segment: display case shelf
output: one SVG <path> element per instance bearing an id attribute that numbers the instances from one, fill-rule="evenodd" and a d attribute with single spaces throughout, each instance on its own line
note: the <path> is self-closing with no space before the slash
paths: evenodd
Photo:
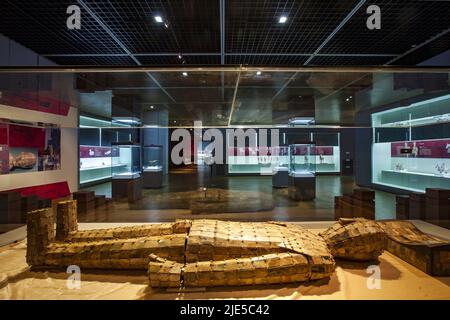
<path id="1" fill-rule="evenodd" d="M 390 170 L 383 170 L 381 174 L 382 176 L 383 185 L 407 190 L 417 192 L 423 192 L 425 189 L 424 185 L 428 188 L 441 188 L 450 189 L 450 176 L 441 176 L 434 174 L 415 172 L 400 171 Z M 415 187 L 419 185 L 419 188 Z"/>
<path id="2" fill-rule="evenodd" d="M 84 168 L 80 168 L 80 171 L 99 170 L 100 169 L 111 169 L 113 167 L 123 167 L 127 165 L 125 164 L 117 164 L 115 165 L 106 166 L 90 167 Z"/>

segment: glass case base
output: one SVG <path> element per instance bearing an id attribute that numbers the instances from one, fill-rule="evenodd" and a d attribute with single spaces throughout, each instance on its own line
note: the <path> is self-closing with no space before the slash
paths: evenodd
<path id="1" fill-rule="evenodd" d="M 297 201 L 304 201 L 311 200 L 315 199 L 316 195 L 316 181 L 315 176 L 303 177 L 294 177 L 290 175 L 288 178 L 288 194 L 290 199 Z"/>
<path id="2" fill-rule="evenodd" d="M 143 181 L 143 188 L 153 189 L 162 188 L 163 180 L 163 173 L 160 169 L 160 171 L 145 171 L 142 173 Z"/>
<path id="3" fill-rule="evenodd" d="M 289 176 L 288 171 L 286 167 L 280 167 L 272 176 L 272 186 L 275 188 L 283 188 L 288 187 L 288 178 Z"/>
<path id="4" fill-rule="evenodd" d="M 127 198 L 132 199 L 139 198 L 139 196 L 142 192 L 142 178 L 139 176 L 138 178 L 134 178 L 126 179 L 125 178 L 119 179 L 112 179 L 112 195 L 113 199 Z"/>

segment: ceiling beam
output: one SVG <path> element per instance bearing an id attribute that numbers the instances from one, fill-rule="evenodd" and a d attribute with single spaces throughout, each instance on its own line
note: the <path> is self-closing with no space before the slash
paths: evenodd
<path id="1" fill-rule="evenodd" d="M 227 53 L 224 55 L 229 56 L 286 56 L 290 57 L 290 56 L 294 57 L 303 56 L 310 56 L 313 54 L 309 53 Z M 317 56 L 332 57 L 336 56 L 339 57 L 395 57 L 399 55 L 397 54 L 364 54 L 342 53 L 344 54 L 336 53 L 325 53 L 321 54 L 319 53 L 315 55 Z"/>
<path id="2" fill-rule="evenodd" d="M 314 52 L 308 59 L 304 64 L 306 65 L 310 63 L 317 54 L 326 46 L 343 27 L 354 15 L 366 2 L 368 0 L 360 0 L 359 2 L 347 15 L 339 24 L 328 36 Z"/>
<path id="3" fill-rule="evenodd" d="M 313 55 L 310 53 L 224 53 L 225 56 L 285 56 L 290 57 L 309 56 Z M 332 57 L 397 57 L 401 54 L 364 54 L 342 53 L 344 54 L 336 53 L 331 53 L 320 53 L 315 56 Z M 129 57 L 129 55 L 125 53 L 117 53 L 111 54 L 106 54 L 43 54 L 40 56 L 49 57 Z M 155 57 L 174 56 L 178 56 L 180 53 L 133 53 L 133 56 L 138 57 Z M 183 56 L 221 56 L 221 53 L 183 53 Z"/>
<path id="4" fill-rule="evenodd" d="M 353 16 L 365 3 L 368 0 L 360 0 L 358 4 L 353 8 L 339 24 L 328 36 L 314 52 L 307 60 L 304 64 L 304 65 L 308 65 L 313 59 L 313 58 L 319 54 L 319 52 L 343 27 Z M 294 80 L 297 75 L 298 72 L 295 72 L 286 82 L 276 93 L 273 97 L 272 101 L 276 99 L 287 86 Z"/>
<path id="5" fill-rule="evenodd" d="M 448 28 L 420 44 L 412 48 L 404 53 L 385 63 L 386 66 L 391 64 L 396 61 L 410 54 L 420 48 L 428 44 L 446 34 L 450 32 L 450 28 Z"/>
<path id="6" fill-rule="evenodd" d="M 128 57 L 129 55 L 125 53 L 118 53 L 112 54 L 106 53 L 108 54 L 43 54 L 40 56 L 49 57 L 107 57 L 111 56 L 112 57 Z M 148 56 L 152 57 L 167 56 L 177 56 L 181 54 L 179 53 L 133 53 L 133 56 L 138 57 L 144 57 Z M 184 53 L 181 55 L 186 56 L 218 56 L 221 54 L 219 53 Z"/>
<path id="7" fill-rule="evenodd" d="M 231 106 L 230 113 L 228 121 L 228 126 L 232 125 L 231 124 L 232 118 L 234 112 L 236 100 L 238 88 L 239 88 L 240 76 L 241 73 L 240 70 L 237 76 L 233 98 Z"/>
<path id="8" fill-rule="evenodd" d="M 221 59 L 221 64 L 224 65 L 225 63 L 225 0 L 219 0 L 220 2 L 220 47 L 221 53 L 220 51 Z"/>
<path id="9" fill-rule="evenodd" d="M 113 32 L 95 13 L 83 0 L 76 0 L 91 16 L 117 44 L 138 66 L 142 66 L 142 64 L 124 44 L 117 37 Z M 168 98 L 174 102 L 176 101 L 164 88 L 150 72 L 146 72 L 147 76 L 165 93 Z"/>

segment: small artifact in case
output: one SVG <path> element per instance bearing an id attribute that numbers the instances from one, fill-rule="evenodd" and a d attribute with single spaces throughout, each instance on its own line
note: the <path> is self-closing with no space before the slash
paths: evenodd
<path id="1" fill-rule="evenodd" d="M 161 188 L 162 186 L 163 173 L 162 160 L 162 151 L 163 149 L 161 145 L 149 145 L 143 147 L 143 165 L 142 169 L 143 173 L 143 188 Z"/>
<path id="2" fill-rule="evenodd" d="M 288 191 L 289 197 L 293 200 L 311 200 L 315 198 L 316 194 L 315 189 L 316 189 L 315 172 L 314 149 L 315 143 L 305 143 L 303 144 L 294 144 L 289 146 L 289 157 L 290 161 L 289 164 Z"/>

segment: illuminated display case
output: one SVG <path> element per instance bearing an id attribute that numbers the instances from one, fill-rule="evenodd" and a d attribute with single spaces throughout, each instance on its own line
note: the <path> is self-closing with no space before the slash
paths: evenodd
<path id="1" fill-rule="evenodd" d="M 111 178 L 112 158 L 113 158 L 112 151 L 111 147 L 96 146 L 92 146 L 80 145 L 80 184 L 89 183 L 97 181 Z M 127 165 L 118 163 L 115 165 L 124 167 Z"/>
<path id="2" fill-rule="evenodd" d="M 111 170 L 113 179 L 134 179 L 140 177 L 141 169 L 141 148 L 139 145 L 131 144 L 126 144 L 118 143 L 112 145 L 111 160 L 112 166 Z"/>
<path id="3" fill-rule="evenodd" d="M 289 145 L 289 162 L 288 191 L 289 197 L 294 200 L 310 200 L 314 199 L 316 194 L 315 190 L 316 186 L 315 174 L 316 170 L 315 153 L 315 143 L 305 143 L 303 144 L 295 144 Z"/>
<path id="4" fill-rule="evenodd" d="M 272 175 L 275 171 L 277 166 L 287 166 L 289 160 L 287 147 L 228 147 L 228 174 L 255 174 Z"/>
<path id="5" fill-rule="evenodd" d="M 112 165 L 111 169 L 112 173 L 112 197 L 116 199 L 121 198 L 128 197 L 141 194 L 142 187 L 141 166 L 141 146 L 131 143 L 118 143 L 113 143 L 111 153 L 112 157 L 111 158 Z"/>
<path id="6" fill-rule="evenodd" d="M 81 186 L 94 184 L 106 181 L 111 179 L 112 157 L 114 157 L 111 146 L 112 142 L 117 141 L 117 133 L 107 127 L 111 127 L 111 122 L 107 120 L 90 117 L 84 115 L 80 115 L 79 120 L 80 127 L 79 132 L 79 182 Z M 116 163 L 119 166 L 127 166 L 124 164 Z M 84 97 L 82 93 L 81 100 Z"/>
<path id="7" fill-rule="evenodd" d="M 417 192 L 423 192 L 427 188 L 450 188 L 450 115 L 449 111 L 450 95 L 447 95 L 411 104 L 408 106 L 372 114 L 373 135 L 372 158 L 372 183 Z"/>
<path id="8" fill-rule="evenodd" d="M 237 147 L 233 145 L 229 145 L 227 151 L 227 155 L 228 173 L 241 175 L 258 174 L 270 175 L 277 173 L 277 167 L 281 164 L 280 171 L 284 170 L 281 166 L 289 164 L 288 146 L 272 147 L 265 147 L 253 146 Z M 301 130 L 301 134 L 304 134 L 307 138 L 300 139 L 305 142 L 315 141 L 315 145 L 309 158 L 310 163 L 315 164 L 315 172 L 320 173 L 340 173 L 340 134 L 337 132 L 316 132 Z M 294 136 L 300 132 L 298 129 L 290 129 L 286 134 Z"/>
<path id="9" fill-rule="evenodd" d="M 315 148 L 315 144 L 307 143 L 309 144 L 294 144 L 289 146 L 289 175 L 294 177 L 311 176 L 315 176 L 316 169 Z"/>
<path id="10" fill-rule="evenodd" d="M 162 162 L 163 154 L 163 147 L 160 145 L 150 145 L 143 147 L 143 165 L 142 169 L 143 173 L 143 184 L 144 188 L 162 188 L 163 170 Z"/>

